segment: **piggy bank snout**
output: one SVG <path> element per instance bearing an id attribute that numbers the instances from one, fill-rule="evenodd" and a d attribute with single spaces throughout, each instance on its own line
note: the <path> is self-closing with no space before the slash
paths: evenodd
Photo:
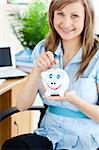
<path id="1" fill-rule="evenodd" d="M 56 82 L 52 82 L 49 84 L 53 85 L 56 85 Z"/>

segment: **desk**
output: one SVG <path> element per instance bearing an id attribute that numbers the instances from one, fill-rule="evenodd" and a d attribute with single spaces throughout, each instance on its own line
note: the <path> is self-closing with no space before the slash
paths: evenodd
<path id="1" fill-rule="evenodd" d="M 27 79 L 25 78 L 20 78 L 16 79 L 7 80 L 1 85 L 0 86 L 0 112 L 7 108 L 12 106 L 12 89 L 19 85 L 20 84 L 25 83 L 23 82 Z M 11 117 L 9 117 L 4 120 L 0 122 L 0 146 L 4 141 L 4 140 L 11 137 Z"/>

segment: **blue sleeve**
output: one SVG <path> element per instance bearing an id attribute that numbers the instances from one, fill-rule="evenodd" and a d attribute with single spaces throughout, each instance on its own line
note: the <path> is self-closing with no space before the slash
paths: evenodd
<path id="1" fill-rule="evenodd" d="M 99 83 L 99 64 L 98 62 L 97 74 L 97 83 Z"/>
<path id="2" fill-rule="evenodd" d="M 98 58 L 97 67 L 97 72 L 96 75 L 97 73 L 96 78 L 96 82 L 99 83 L 99 60 Z"/>
<path id="3" fill-rule="evenodd" d="M 36 60 L 45 50 L 44 46 L 45 48 L 45 40 L 43 40 L 39 42 L 34 48 L 32 53 L 31 58 L 33 61 L 33 66 L 37 65 L 36 64 Z"/>

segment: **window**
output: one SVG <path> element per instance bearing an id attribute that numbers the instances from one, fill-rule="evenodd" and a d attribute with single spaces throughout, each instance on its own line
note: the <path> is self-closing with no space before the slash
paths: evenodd
<path id="1" fill-rule="evenodd" d="M 95 24 L 95 33 L 99 35 L 99 0 L 92 0 L 94 5 L 95 13 L 96 17 Z"/>
<path id="2" fill-rule="evenodd" d="M 99 0 L 92 0 L 94 5 L 95 12 L 96 16 L 99 16 Z"/>

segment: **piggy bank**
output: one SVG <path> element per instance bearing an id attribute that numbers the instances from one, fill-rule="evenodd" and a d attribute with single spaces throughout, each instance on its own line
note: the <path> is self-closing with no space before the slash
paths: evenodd
<path id="1" fill-rule="evenodd" d="M 42 83 L 46 91 L 45 92 L 45 96 L 64 96 L 64 92 L 68 89 L 69 83 L 69 77 L 67 73 L 62 69 L 58 69 L 60 68 L 56 69 L 52 68 L 48 70 L 41 73 L 42 81 Z"/>

